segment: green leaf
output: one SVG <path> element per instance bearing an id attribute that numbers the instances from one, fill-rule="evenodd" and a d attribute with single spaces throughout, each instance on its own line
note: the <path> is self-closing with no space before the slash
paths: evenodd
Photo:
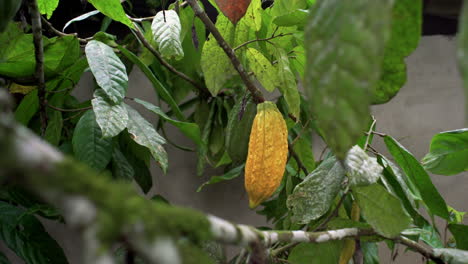
<path id="1" fill-rule="evenodd" d="M 39 104 L 38 93 L 37 89 L 36 89 L 27 94 L 21 101 L 21 103 L 20 103 L 15 111 L 15 119 L 20 123 L 25 126 L 27 126 L 32 117 L 36 114 L 39 109 Z"/>
<path id="2" fill-rule="evenodd" d="M 214 115 L 216 107 L 215 108 L 216 104 L 213 102 L 211 102 L 211 106 L 209 108 L 208 117 L 204 123 L 204 126 L 202 132 L 202 136 L 203 146 L 198 149 L 197 172 L 197 176 L 201 176 L 202 175 L 207 161 L 208 147 L 207 148 L 209 141 L 211 132 L 213 127 Z"/>
<path id="3" fill-rule="evenodd" d="M 139 99 L 135 99 L 134 101 L 140 104 L 150 111 L 156 114 L 165 120 L 179 129 L 186 136 L 192 140 L 198 145 L 201 146 L 203 143 L 201 139 L 201 134 L 200 129 L 197 124 L 193 123 L 183 122 L 172 119 L 168 116 L 158 107 L 148 102 Z"/>
<path id="4" fill-rule="evenodd" d="M 74 22 L 81 21 L 86 19 L 90 17 L 99 13 L 101 12 L 98 10 L 94 10 L 89 12 L 88 12 L 84 14 L 74 18 L 68 21 L 64 26 L 62 30 L 64 32 L 67 27 Z"/>
<path id="5" fill-rule="evenodd" d="M 158 163 L 162 169 L 165 174 L 168 166 L 167 154 L 162 145 L 166 143 L 166 140 L 158 134 L 152 125 L 147 121 L 135 110 L 129 106 L 125 105 L 127 109 L 129 117 L 127 128 L 133 140 L 140 145 L 145 147 L 149 149 L 153 157 Z"/>
<path id="6" fill-rule="evenodd" d="M 292 249 L 288 258 L 288 262 L 294 264 L 313 264 L 338 263 L 340 258 L 341 251 L 343 247 L 343 241 L 335 241 L 331 242 L 314 244 L 306 243 L 302 243 L 298 245 Z"/>
<path id="7" fill-rule="evenodd" d="M 308 137 L 304 136 L 301 136 L 294 145 L 293 148 L 295 152 L 298 156 L 301 161 L 308 171 L 308 172 L 312 172 L 315 168 L 315 162 L 314 155 L 312 149 L 312 145 L 311 141 Z"/>
<path id="8" fill-rule="evenodd" d="M 375 184 L 367 186 L 353 188 L 353 193 L 361 209 L 362 215 L 367 222 L 374 227 L 375 230 L 380 234 L 386 237 L 393 237 L 397 236 L 410 225 L 411 219 L 407 213 L 403 208 L 399 199 L 395 197 L 386 191 L 385 188 L 378 184 Z"/>
<path id="9" fill-rule="evenodd" d="M 103 138 L 111 138 L 118 135 L 122 131 L 126 128 L 128 121 L 128 116 L 127 111 L 123 103 L 121 103 L 114 105 L 109 101 L 104 91 L 99 89 L 94 92 L 94 97 L 95 97 L 92 101 L 93 110 L 96 117 L 96 121 L 101 129 Z"/>
<path id="10" fill-rule="evenodd" d="M 468 128 L 457 130 L 442 132 L 434 136 L 431 142 L 430 148 L 430 152 L 423 158 L 422 163 L 425 169 L 433 173 L 441 175 L 452 175 L 460 173 L 464 171 L 468 171 Z"/>
<path id="11" fill-rule="evenodd" d="M 385 47 L 383 64 L 382 65 L 382 74 L 373 95 L 372 104 L 379 104 L 386 103 L 397 94 L 400 89 L 406 82 L 407 78 L 405 58 L 411 54 L 417 47 L 422 34 L 422 27 L 423 5 L 422 0 L 396 0 L 392 12 L 392 24 L 390 37 Z"/>
<path id="12" fill-rule="evenodd" d="M 302 9 L 298 9 L 296 10 L 291 12 L 274 18 L 272 22 L 278 26 L 290 27 L 293 26 L 304 26 L 307 20 L 308 14 L 309 16 L 309 11 L 307 10 Z"/>
<path id="13" fill-rule="evenodd" d="M 80 119 L 76 126 L 72 140 L 74 154 L 76 159 L 83 162 L 96 170 L 103 170 L 111 160 L 112 152 L 112 143 L 111 139 L 102 138 L 102 134 L 99 125 L 97 124 L 95 115 L 92 110 L 88 110 Z"/>
<path id="14" fill-rule="evenodd" d="M 379 264 L 379 260 L 378 247 L 376 243 L 368 242 L 361 242 L 361 247 L 363 254 L 364 260 L 364 264 Z"/>
<path id="15" fill-rule="evenodd" d="M 111 18 L 116 21 L 120 22 L 126 25 L 131 28 L 134 28 L 134 26 L 130 19 L 127 16 L 121 4 L 121 0 L 88 0 L 94 7 L 105 15 Z"/>
<path id="16" fill-rule="evenodd" d="M 97 83 L 105 92 L 111 101 L 117 104 L 121 102 L 126 94 L 128 86 L 128 78 L 125 66 L 115 53 L 111 47 L 99 41 L 93 40 L 86 45 L 85 51 L 88 63 Z"/>
<path id="17" fill-rule="evenodd" d="M 455 239 L 456 243 L 456 247 L 459 249 L 468 250 L 468 227 L 467 225 L 459 224 L 449 224 L 448 228 L 452 234 Z"/>
<path id="18" fill-rule="evenodd" d="M 457 52 L 457 56 L 459 68 L 462 77 L 465 90 L 465 98 L 466 98 L 465 102 L 468 102 L 468 3 L 464 2 L 463 5 L 459 20 L 459 26 L 457 38 L 458 45 Z M 465 116 L 468 116 L 468 104 L 465 104 Z"/>
<path id="19" fill-rule="evenodd" d="M 246 164 L 243 164 L 230 170 L 223 175 L 221 176 L 212 176 L 209 181 L 206 182 L 201 185 L 197 190 L 197 192 L 200 192 L 204 187 L 208 185 L 231 180 L 236 178 L 241 175 L 244 169 L 245 165 Z"/>
<path id="20" fill-rule="evenodd" d="M 300 111 L 300 96 L 296 82 L 296 79 L 290 68 L 290 64 L 287 53 L 281 49 L 277 49 L 277 75 L 278 80 L 276 83 L 277 87 L 283 95 L 288 105 L 289 111 L 294 117 L 299 117 Z"/>
<path id="21" fill-rule="evenodd" d="M 320 1 L 312 7 L 305 32 L 306 36 L 305 44 L 307 57 L 304 88 L 309 100 L 309 104 L 317 120 L 318 127 L 326 136 L 325 141 L 339 159 L 344 159 L 346 153 L 357 141 L 368 126 L 370 112 L 369 108 L 371 92 L 374 88 L 380 76 L 382 60 L 386 41 L 390 29 L 392 1 L 387 0 L 378 2 L 371 0 L 344 1 L 338 0 L 330 0 L 328 1 Z"/>
<path id="22" fill-rule="evenodd" d="M 272 92 L 274 91 L 277 85 L 278 80 L 277 75 L 277 71 L 268 59 L 260 52 L 253 48 L 248 48 L 246 54 L 247 52 L 247 59 L 249 63 L 250 70 L 253 72 L 258 80 L 263 86 L 267 91 Z"/>
<path id="23" fill-rule="evenodd" d="M 178 14 L 173 10 L 167 10 L 165 11 L 159 11 L 154 18 L 151 27 L 155 41 L 162 56 L 169 59 L 174 58 L 178 60 L 184 57 L 184 53 L 181 42 L 181 23 Z"/>
<path id="24" fill-rule="evenodd" d="M 112 159 L 112 175 L 117 179 L 132 181 L 134 177 L 135 173 L 133 168 L 121 151 L 116 147 L 113 148 Z"/>
<path id="25" fill-rule="evenodd" d="M 449 264 L 464 264 L 468 263 L 468 251 L 461 250 L 457 249 L 445 248 L 437 248 L 435 249 L 434 250 L 434 255 L 440 257 Z"/>
<path id="26" fill-rule="evenodd" d="M 200 63 L 205 79 L 206 86 L 213 96 L 217 95 L 219 91 L 223 88 L 227 81 L 237 74 L 228 57 L 211 34 L 209 38 L 205 43 L 202 50 L 202 54 Z M 224 16 L 219 15 L 216 24 L 216 26 L 223 36 L 228 42 L 232 42 L 234 38 L 235 29 L 233 24 Z"/>
<path id="27" fill-rule="evenodd" d="M 136 64 L 149 80 L 152 84 L 158 96 L 168 104 L 175 115 L 179 120 L 186 120 L 183 114 L 167 89 L 155 76 L 151 70 L 134 54 L 130 51 L 119 45 L 118 48 L 122 53 L 125 56 L 133 63 Z"/>
<path id="28" fill-rule="evenodd" d="M 48 124 L 45 133 L 45 140 L 46 140 L 51 144 L 57 147 L 60 141 L 62 132 L 63 124 L 63 120 L 62 113 L 59 111 L 55 111 L 55 110 L 48 115 Z"/>
<path id="29" fill-rule="evenodd" d="M 29 214 L 25 214 L 25 209 L 20 208 L 4 202 L 0 200 L 0 211 L 2 212 L 0 215 L 0 237 L 8 247 L 27 263 L 42 264 L 55 263 L 60 264 L 64 264 L 68 263 L 63 251 L 54 239 L 51 238 L 42 225 L 35 217 Z"/>
<path id="30" fill-rule="evenodd" d="M 51 17 L 54 11 L 57 7 L 59 3 L 59 0 L 37 0 L 38 7 L 41 14 L 46 14 L 48 19 Z"/>
<path id="31" fill-rule="evenodd" d="M 9 23 L 11 21 L 21 5 L 22 1 L 14 0 L 4 0 L 0 2 L 0 33 L 4 31 Z"/>
<path id="32" fill-rule="evenodd" d="M 387 147 L 397 163 L 416 186 L 420 193 L 424 202 L 427 206 L 430 212 L 443 218 L 449 220 L 449 215 L 446 203 L 433 184 L 428 174 L 414 156 L 394 139 L 389 136 L 385 136 L 384 140 Z"/>
<path id="33" fill-rule="evenodd" d="M 299 184 L 295 187 L 293 193 L 288 197 L 287 204 L 293 215 L 291 219 L 294 222 L 306 224 L 313 220 L 317 219 L 323 215 L 328 211 L 340 189 L 343 179 L 344 181 L 345 172 L 340 163 L 333 157 L 324 161 L 310 174 Z"/>

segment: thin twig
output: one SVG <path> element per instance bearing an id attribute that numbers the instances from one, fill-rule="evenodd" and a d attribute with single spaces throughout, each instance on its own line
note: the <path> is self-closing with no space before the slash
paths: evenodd
<path id="1" fill-rule="evenodd" d="M 57 29 L 48 21 L 43 17 L 41 15 L 42 22 L 47 25 L 50 30 L 55 34 L 58 36 L 63 37 L 68 36 L 72 36 L 76 37 L 79 41 L 80 43 L 85 44 L 92 38 L 85 39 L 79 38 L 77 33 L 65 33 Z"/>
<path id="2" fill-rule="evenodd" d="M 44 53 L 42 35 L 42 31 L 41 16 L 39 12 L 38 7 L 36 0 L 29 0 L 28 5 L 31 18 L 31 22 L 33 35 L 33 39 L 35 51 L 35 59 L 36 63 L 35 70 L 35 77 L 38 88 L 39 107 L 39 111 L 41 123 L 41 135 L 44 137 L 47 126 L 48 121 L 46 107 L 47 103 L 46 98 L 46 88 L 45 84 L 44 63 Z"/>
<path id="3" fill-rule="evenodd" d="M 236 55 L 234 50 L 230 46 L 222 36 L 218 29 L 216 27 L 205 12 L 201 7 L 196 0 L 187 0 L 188 4 L 191 6 L 194 11 L 196 16 L 204 23 L 206 27 L 217 41 L 220 46 L 224 51 L 231 61 L 235 69 L 236 69 L 247 88 L 252 95 L 254 102 L 258 104 L 264 102 L 265 100 L 260 90 L 256 86 L 249 76 L 248 72 L 245 69 Z"/>
<path id="4" fill-rule="evenodd" d="M 373 129 L 376 123 L 376 120 L 373 115 L 372 117 L 373 121 L 367 134 L 366 142 L 365 143 L 364 147 L 364 151 L 367 150 L 369 143 L 371 135 L 371 134 L 373 131 Z"/>
<path id="5" fill-rule="evenodd" d="M 292 33 L 282 33 L 268 38 L 258 39 L 250 40 L 241 44 L 233 49 L 236 51 L 241 48 L 248 45 L 249 44 L 256 42 L 267 41 L 267 42 L 271 40 L 276 38 L 285 36 L 292 35 Z"/>
<path id="6" fill-rule="evenodd" d="M 181 72 L 176 69 L 164 59 L 158 51 L 148 42 L 139 28 L 135 24 L 135 28 L 133 31 L 142 44 L 157 58 L 160 63 L 170 71 L 175 74 L 177 75 L 197 88 L 200 93 L 205 95 L 209 94 L 209 91 L 204 87 L 200 85 L 194 80 L 192 79 L 188 76 Z"/>
<path id="7" fill-rule="evenodd" d="M 308 170 L 307 169 L 301 161 L 297 153 L 294 151 L 293 146 L 292 144 L 288 143 L 288 146 L 290 154 L 295 160 L 299 168 L 307 175 L 309 174 Z"/>
<path id="8" fill-rule="evenodd" d="M 53 106 L 49 104 L 47 104 L 47 108 L 48 107 L 57 111 L 64 112 L 78 112 L 85 111 L 93 108 L 92 107 L 92 106 L 82 108 L 72 109 L 65 109 Z"/>

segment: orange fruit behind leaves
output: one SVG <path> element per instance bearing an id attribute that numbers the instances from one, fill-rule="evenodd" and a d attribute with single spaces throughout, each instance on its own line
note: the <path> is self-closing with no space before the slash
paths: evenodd
<path id="1" fill-rule="evenodd" d="M 281 114 L 274 103 L 270 102 L 265 102 L 257 105 L 257 115 L 255 116 L 250 135 L 248 153 L 245 170 L 245 187 L 249 197 L 249 204 L 250 208 L 254 208 L 267 199 L 276 191 L 282 180 L 286 165 L 288 152 L 288 133 L 286 123 Z"/>
<path id="2" fill-rule="evenodd" d="M 236 24 L 245 14 L 250 4 L 251 0 L 215 0 L 215 1 L 219 8 L 226 17 L 234 24 Z"/>

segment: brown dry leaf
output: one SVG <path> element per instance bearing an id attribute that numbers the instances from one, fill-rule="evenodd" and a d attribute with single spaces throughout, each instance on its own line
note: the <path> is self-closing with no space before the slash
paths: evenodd
<path id="1" fill-rule="evenodd" d="M 236 24 L 245 14 L 250 4 L 251 0 L 215 0 L 215 1 L 219 8 L 225 16 L 229 18 L 230 21 L 234 24 Z"/>

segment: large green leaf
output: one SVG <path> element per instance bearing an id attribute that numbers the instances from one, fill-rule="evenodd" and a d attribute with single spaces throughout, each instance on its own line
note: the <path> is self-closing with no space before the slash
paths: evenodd
<path id="1" fill-rule="evenodd" d="M 456 243 L 456 247 L 459 249 L 468 250 L 468 227 L 467 225 L 457 224 L 450 224 L 448 227 L 450 231 L 455 239 Z"/>
<path id="2" fill-rule="evenodd" d="M 343 241 L 334 241 L 332 242 L 314 244 L 302 243 L 293 248 L 288 258 L 288 263 L 297 264 L 325 264 L 338 263 L 340 258 L 341 251 L 343 247 Z"/>
<path id="3" fill-rule="evenodd" d="M 5 243 L 5 244 L 28 264 L 47 264 L 51 263 L 64 264 L 68 263 L 63 251 L 54 239 L 50 237 L 40 222 L 35 217 L 30 214 L 25 213 L 26 210 L 12 205 L 2 201 L 0 201 L 0 211 L 2 212 L 0 215 L 0 237 Z"/>
<path id="4" fill-rule="evenodd" d="M 121 46 L 118 46 L 118 48 L 122 53 L 125 56 L 133 63 L 139 67 L 141 71 L 142 71 L 152 84 L 158 95 L 158 96 L 168 104 L 177 118 L 181 120 L 186 120 L 183 114 L 169 92 L 163 84 L 157 79 L 153 73 L 135 54 Z"/>
<path id="5" fill-rule="evenodd" d="M 424 202 L 427 206 L 430 212 L 443 218 L 449 220 L 449 215 L 446 203 L 433 184 L 428 174 L 414 156 L 394 139 L 389 136 L 385 136 L 385 144 L 397 163 L 416 186 L 419 191 Z"/>
<path id="6" fill-rule="evenodd" d="M 462 10 L 459 21 L 459 32 L 457 36 L 458 43 L 457 54 L 459 67 L 461 75 L 462 76 L 465 90 L 465 102 L 468 102 L 468 3 L 464 1 Z M 468 103 L 465 103 L 465 114 L 468 118 Z"/>
<path id="7" fill-rule="evenodd" d="M 37 0 L 38 7 L 41 14 L 46 14 L 48 19 L 52 16 L 52 14 L 57 7 L 59 3 L 59 0 Z"/>
<path id="8" fill-rule="evenodd" d="M 16 13 L 21 5 L 22 1 L 14 0 L 4 0 L 0 2 L 0 33 L 4 31 L 8 24 L 13 18 Z"/>
<path id="9" fill-rule="evenodd" d="M 121 0 L 88 0 L 93 6 L 105 15 L 111 18 L 116 21 L 118 21 L 126 25 L 131 28 L 134 28 L 134 26 L 130 19 L 127 16 L 121 4 Z"/>
<path id="10" fill-rule="evenodd" d="M 99 41 L 93 40 L 86 45 L 85 51 L 88 63 L 98 85 L 104 90 L 111 101 L 115 103 L 121 103 L 126 94 L 128 86 L 128 78 L 125 66 L 115 53 L 111 47 Z"/>
<path id="11" fill-rule="evenodd" d="M 443 132 L 434 136 L 431 142 L 430 148 L 430 152 L 423 158 L 422 163 L 425 169 L 433 173 L 443 175 L 452 175 L 460 173 L 464 171 L 468 171 L 468 128 Z"/>
<path id="12" fill-rule="evenodd" d="M 183 122 L 172 119 L 168 116 L 158 107 L 148 102 L 139 99 L 135 99 L 135 103 L 136 102 L 142 105 L 147 109 L 156 114 L 160 116 L 160 117 L 176 127 L 186 136 L 194 141 L 197 145 L 201 146 L 203 143 L 201 139 L 201 134 L 200 129 L 197 124 L 193 123 Z"/>
<path id="13" fill-rule="evenodd" d="M 423 0 L 396 0 L 392 12 L 392 25 L 390 38 L 385 47 L 382 69 L 382 73 L 376 89 L 373 95 L 372 103 L 379 104 L 387 102 L 398 93 L 400 89 L 405 83 L 407 78 L 405 58 L 411 54 L 417 47 L 421 37 L 423 8 Z"/>
<path id="14" fill-rule="evenodd" d="M 218 93 L 224 86 L 227 81 L 237 74 L 230 60 L 218 43 L 214 37 L 210 34 L 210 38 L 205 43 L 202 50 L 201 62 L 201 68 L 204 74 L 206 86 L 213 96 L 216 96 Z M 216 26 L 226 40 L 230 43 L 232 43 L 234 38 L 235 32 L 234 26 L 225 16 L 219 15 L 216 24 Z"/>
<path id="15" fill-rule="evenodd" d="M 25 126 L 27 126 L 32 117 L 35 115 L 39 108 L 39 102 L 37 89 L 36 89 L 27 94 L 22 100 L 20 104 L 18 106 L 15 111 L 15 119 L 20 123 Z"/>
<path id="16" fill-rule="evenodd" d="M 137 111 L 130 107 L 131 106 L 126 105 L 129 117 L 127 128 L 132 137 L 135 142 L 149 149 L 153 157 L 158 163 L 164 172 L 166 172 L 168 165 L 167 154 L 162 145 L 166 143 L 165 139 L 159 135 L 152 125 L 141 116 Z"/>
<path id="17" fill-rule="evenodd" d="M 386 237 L 394 237 L 400 234 L 404 229 L 408 228 L 411 222 L 411 219 L 402 206 L 400 200 L 386 191 L 385 188 L 378 184 L 375 184 L 367 186 L 353 188 L 353 194 L 357 200 L 364 218 L 378 233 Z"/>
<path id="18" fill-rule="evenodd" d="M 88 110 L 80 119 L 76 126 L 72 140 L 74 154 L 76 159 L 85 163 L 91 167 L 98 170 L 103 170 L 111 160 L 112 152 L 112 142 L 110 138 L 102 138 L 102 133 L 100 128 L 96 121 L 95 113 L 91 110 Z"/>
<path id="19" fill-rule="evenodd" d="M 290 68 L 290 64 L 287 53 L 281 49 L 277 49 L 277 79 L 276 83 L 277 87 L 283 95 L 288 105 L 289 111 L 294 117 L 299 117 L 300 111 L 300 96 L 296 82 L 296 79 Z"/>
<path id="20" fill-rule="evenodd" d="M 295 187 L 293 193 L 288 197 L 287 204 L 293 215 L 292 215 L 291 221 L 306 224 L 313 220 L 317 219 L 323 215 L 328 211 L 340 189 L 343 179 L 344 181 L 345 172 L 340 163 L 333 157 L 324 161 L 310 174 L 299 184 Z"/>
<path id="21" fill-rule="evenodd" d="M 104 138 L 109 138 L 113 137 L 117 135 L 126 128 L 128 121 L 128 116 L 127 111 L 123 103 L 120 103 L 115 105 L 109 101 L 106 95 L 103 90 L 99 89 L 95 91 L 94 96 L 95 97 L 92 101 L 93 110 L 95 114 L 97 123 L 100 127 Z"/>
<path id="22" fill-rule="evenodd" d="M 180 59 L 184 56 L 184 52 L 182 48 L 181 39 L 181 23 L 178 14 L 173 10 L 168 10 L 164 11 L 159 11 L 153 20 L 151 27 L 155 41 L 162 56 L 171 59 L 171 58 Z"/>
<path id="23" fill-rule="evenodd" d="M 0 45 L 2 48 L 0 51 L 0 74 L 8 77 L 17 78 L 28 78 L 33 76 L 35 69 L 35 55 L 32 34 L 24 34 L 21 28 L 16 23 L 11 23 L 5 32 L 0 35 Z M 50 39 L 43 37 L 45 74 L 46 80 L 58 75 L 77 61 L 80 56 L 80 49 L 79 42 L 75 36 L 65 36 L 63 37 L 55 37 Z"/>
<path id="24" fill-rule="evenodd" d="M 434 255 L 440 257 L 449 264 L 464 264 L 468 263 L 468 251 L 461 250 L 457 249 L 447 248 L 437 248 L 435 249 L 434 250 Z"/>
<path id="25" fill-rule="evenodd" d="M 255 75 L 258 80 L 263 86 L 267 91 L 272 92 L 274 91 L 277 85 L 278 79 L 277 71 L 270 61 L 260 52 L 253 48 L 247 48 L 247 57 L 249 64 L 250 69 Z"/>
<path id="26" fill-rule="evenodd" d="M 386 40 L 390 29 L 392 1 L 388 0 L 381 1 L 367 0 L 344 1 L 338 0 L 323 0 L 318 2 L 312 7 L 306 29 L 306 39 L 305 43 L 307 58 L 304 89 L 310 101 L 309 105 L 317 119 L 318 126 L 326 136 L 325 140 L 339 159 L 343 159 L 347 151 L 355 144 L 368 125 L 370 96 L 380 76 L 381 67 Z"/>

